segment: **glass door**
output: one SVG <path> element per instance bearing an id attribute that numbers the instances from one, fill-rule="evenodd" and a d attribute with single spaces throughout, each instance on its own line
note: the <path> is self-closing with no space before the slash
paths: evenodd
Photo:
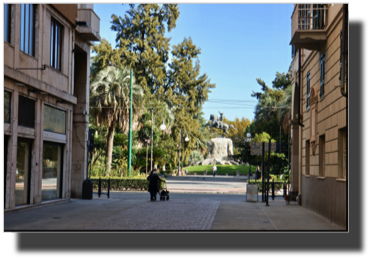
<path id="1" fill-rule="evenodd" d="M 42 201 L 47 200 L 58 199 L 62 197 L 62 151 L 63 145 L 49 142 L 44 142 L 43 147 L 43 165 L 42 188 Z"/>
<path id="2" fill-rule="evenodd" d="M 16 173 L 15 196 L 16 201 L 16 206 L 22 205 L 30 203 L 30 185 L 31 163 L 31 157 L 32 141 L 27 139 L 18 138 L 17 147 L 17 158 Z"/>

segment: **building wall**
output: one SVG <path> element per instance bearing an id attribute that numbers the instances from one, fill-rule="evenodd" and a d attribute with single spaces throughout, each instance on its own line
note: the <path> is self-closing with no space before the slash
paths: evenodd
<path id="1" fill-rule="evenodd" d="M 301 104 L 302 122 L 304 126 L 301 130 L 301 161 L 300 166 L 302 175 L 300 181 L 300 191 L 302 198 L 302 205 L 320 214 L 333 222 L 343 226 L 346 226 L 346 180 L 342 178 L 341 174 L 342 164 L 338 162 L 339 156 L 339 137 L 339 130 L 346 128 L 346 98 L 341 95 L 339 79 L 340 73 L 340 36 L 342 28 L 342 5 L 329 5 L 328 16 L 327 40 L 319 50 L 310 51 L 302 48 L 302 64 L 301 75 L 302 95 Z M 317 93 L 316 114 L 316 146 L 314 151 L 311 145 L 308 151 L 306 151 L 306 143 L 311 141 L 311 107 L 308 111 L 306 107 L 307 91 L 307 75 L 310 71 L 310 90 L 314 87 Z M 325 73 L 324 98 L 320 99 L 320 57 L 325 52 Z M 325 168 L 324 175 L 320 173 L 321 164 L 320 145 L 320 138 L 318 137 L 325 135 L 325 157 L 324 155 Z M 293 81 L 298 83 L 298 53 L 292 62 L 293 72 Z M 309 168 L 305 165 L 309 163 Z M 310 159 L 305 158 L 309 155 Z"/>
<path id="2" fill-rule="evenodd" d="M 72 170 L 73 142 L 73 134 L 77 136 L 76 141 L 80 145 L 75 152 L 82 155 L 82 169 L 78 171 L 81 182 L 86 175 L 85 164 L 87 160 L 86 147 L 88 124 L 89 83 L 89 59 L 91 42 L 82 39 L 76 31 L 75 20 L 78 5 L 58 5 L 56 10 L 55 5 L 43 4 L 36 5 L 34 29 L 35 29 L 35 52 L 33 56 L 25 53 L 19 49 L 20 39 L 20 13 L 21 9 L 19 4 L 14 4 L 11 28 L 12 38 L 10 43 L 4 42 L 4 90 L 11 93 L 11 123 L 4 122 L 4 134 L 7 138 L 8 151 L 6 153 L 5 196 L 5 209 L 10 210 L 16 207 L 15 196 L 17 153 L 18 138 L 26 138 L 31 141 L 32 148 L 30 166 L 30 204 L 37 204 L 42 202 L 41 192 L 43 169 L 43 146 L 46 141 L 62 145 L 62 199 L 72 198 L 72 176 L 76 177 L 76 172 Z M 63 25 L 61 60 L 61 71 L 57 70 L 50 66 L 50 59 L 51 17 Z M 60 134 L 44 131 L 44 105 L 50 106 L 65 112 L 66 126 L 65 134 Z M 35 101 L 35 111 L 34 128 L 29 128 L 18 125 L 19 95 L 24 96 Z M 83 64 L 81 72 L 74 75 L 74 56 L 79 49 L 88 59 Z M 79 102 L 81 115 L 75 119 L 85 122 L 78 132 L 73 128 L 74 122 L 74 112 Z M 84 83 L 80 89 L 75 90 L 74 80 Z M 37 90 L 42 93 L 29 92 L 30 89 Z M 33 68 L 34 70 L 23 70 L 19 68 Z M 81 197 L 81 191 L 76 193 L 76 197 Z M 41 70 L 45 64 L 45 69 Z"/>

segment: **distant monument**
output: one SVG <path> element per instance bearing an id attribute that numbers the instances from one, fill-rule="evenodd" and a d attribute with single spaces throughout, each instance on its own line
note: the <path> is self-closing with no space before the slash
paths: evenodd
<path id="1" fill-rule="evenodd" d="M 234 129 L 236 128 L 232 125 L 230 125 L 223 123 L 223 113 L 219 112 L 220 116 L 220 121 L 217 116 L 212 114 L 210 115 L 210 119 L 208 122 L 208 127 L 212 127 L 220 129 L 224 130 L 223 131 L 223 132 L 228 134 L 228 130 L 230 127 Z"/>
<path id="2" fill-rule="evenodd" d="M 208 155 L 206 159 L 198 162 L 193 165 L 208 165 L 212 164 L 231 165 L 240 165 L 232 159 L 233 153 L 233 141 L 229 138 L 223 138 L 217 137 L 219 138 L 213 138 L 207 143 L 208 149 Z M 228 134 L 228 130 L 230 127 L 235 129 L 233 125 L 229 125 L 223 122 L 223 113 L 219 112 L 220 116 L 220 120 L 216 115 L 211 114 L 208 123 L 207 127 L 212 127 L 223 130 L 223 132 Z"/>

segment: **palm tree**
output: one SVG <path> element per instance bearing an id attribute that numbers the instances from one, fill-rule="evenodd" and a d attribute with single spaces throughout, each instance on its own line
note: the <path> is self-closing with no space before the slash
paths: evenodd
<path id="1" fill-rule="evenodd" d="M 288 113 L 291 108 L 292 98 L 292 88 L 293 87 L 289 86 L 284 90 L 284 95 L 281 99 L 278 104 L 278 114 L 277 114 L 279 121 L 283 121 L 284 117 L 284 115 Z"/>
<path id="2" fill-rule="evenodd" d="M 97 125 L 106 123 L 108 129 L 106 154 L 107 162 L 107 169 L 106 176 L 108 176 L 110 172 L 112 160 L 113 143 L 115 128 L 117 122 L 122 132 L 127 132 L 129 128 L 130 88 L 130 72 L 129 68 L 125 68 L 107 67 L 99 72 L 95 77 L 90 86 L 90 95 L 91 111 L 95 118 Z M 137 120 L 143 111 L 144 99 L 143 89 L 139 86 L 135 84 L 133 86 L 133 100 L 132 105 L 133 117 L 133 121 Z M 135 83 L 134 78 L 132 83 Z"/>

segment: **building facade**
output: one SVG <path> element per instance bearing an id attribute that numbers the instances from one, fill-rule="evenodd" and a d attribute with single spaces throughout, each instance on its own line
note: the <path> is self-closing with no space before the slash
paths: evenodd
<path id="1" fill-rule="evenodd" d="M 291 132 L 292 145 L 291 160 L 292 176 L 291 180 L 293 197 L 298 197 L 299 204 L 319 214 L 334 223 L 346 227 L 347 203 L 347 109 L 348 79 L 347 75 L 348 53 L 347 41 L 348 31 L 347 22 L 348 6 L 341 4 L 295 4 L 292 16 L 292 29 L 291 40 L 293 61 L 291 66 L 293 71 L 292 79 L 293 91 L 292 97 Z"/>
<path id="2" fill-rule="evenodd" d="M 99 30 L 100 18 L 94 13 L 92 4 L 4 4 L 4 170 L 4 205 L 5 211 L 53 201 L 59 201 L 73 197 L 81 198 L 83 181 L 87 176 L 87 147 L 89 100 L 90 52 L 91 41 L 100 41 Z"/>

